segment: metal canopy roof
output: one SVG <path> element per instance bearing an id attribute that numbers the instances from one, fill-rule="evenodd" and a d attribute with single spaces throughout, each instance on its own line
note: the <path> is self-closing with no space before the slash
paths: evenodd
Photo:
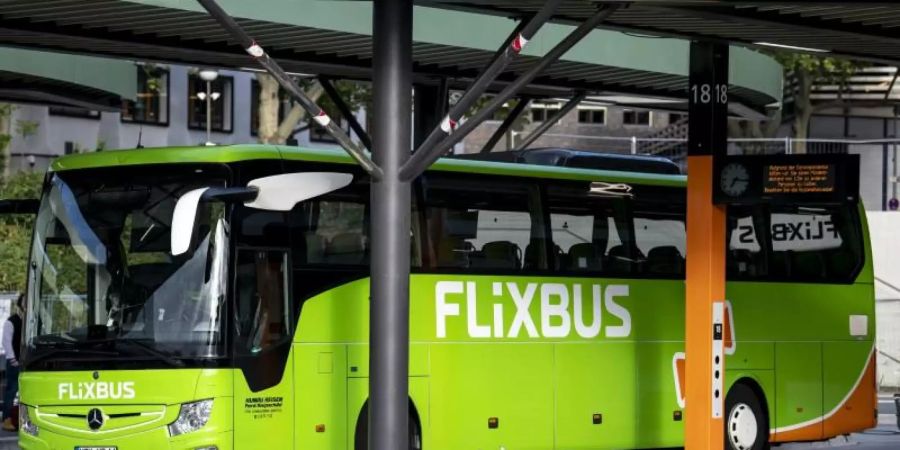
<path id="1" fill-rule="evenodd" d="M 0 99 L 17 102 L 34 102 L 59 106 L 70 106 L 95 110 L 120 111 L 122 98 L 134 98 L 136 91 L 136 72 L 131 62 L 86 56 L 61 54 L 30 50 L 7 48 L 0 48 Z"/>
<path id="2" fill-rule="evenodd" d="M 847 1 L 843 2 L 714 0 L 637 0 L 633 1 L 595 0 L 566 0 L 558 10 L 554 20 L 561 22 L 580 22 L 594 13 L 602 3 L 619 4 L 624 6 L 603 23 L 601 27 L 658 35 L 721 41 L 756 46 L 761 42 L 826 51 L 851 58 L 890 63 L 900 63 L 900 3 L 893 1 Z M 543 0 L 418 0 L 419 4 L 476 11 L 515 17 L 533 13 L 543 4 Z"/>
<path id="3" fill-rule="evenodd" d="M 192 1 L 153 0 L 6 0 L 0 4 L 0 45 L 23 46 L 134 59 L 235 68 L 255 67 L 247 56 L 205 12 L 195 10 Z M 372 63 L 371 21 L 366 14 L 347 14 L 349 7 L 355 13 L 372 7 L 364 2 L 300 1 L 222 2 L 248 31 L 290 72 L 313 73 L 352 78 L 369 78 Z M 647 64 L 593 64 L 608 44 L 595 39 L 582 54 L 594 54 L 593 59 L 565 57 L 536 79 L 526 92 L 538 96 L 563 96 L 574 90 L 586 90 L 596 93 L 610 92 L 667 97 L 684 97 L 687 83 L 686 66 L 673 71 L 661 63 L 649 68 Z M 503 39 L 484 39 L 490 30 L 471 29 L 471 33 L 458 33 L 467 22 L 443 23 L 435 14 L 461 14 L 420 7 L 431 20 L 423 26 L 417 14 L 417 36 L 413 47 L 414 69 L 418 82 L 430 82 L 439 76 L 449 76 L 452 87 L 462 87 L 485 66 Z M 760 60 L 759 55 L 748 55 L 744 72 L 758 72 L 732 84 L 732 97 L 757 111 L 780 99 L 780 89 L 761 88 L 756 80 L 773 74 L 759 75 L 760 70 L 772 72 L 772 63 Z M 542 52 L 520 56 L 498 79 L 501 83 L 512 80 L 533 64 Z M 513 26 L 512 21 L 502 21 L 501 37 Z M 287 24 L 272 19 L 280 11 L 285 11 Z M 307 6 L 313 19 L 298 21 Z M 454 45 L 442 44 L 433 36 L 438 34 Z M 250 3 L 264 13 L 251 16 Z M 468 14 L 474 20 L 487 20 L 483 16 Z M 343 8 L 329 15 L 326 8 Z M 636 38 L 606 32 L 628 40 Z M 443 25 L 446 30 L 425 30 Z M 652 50 L 653 43 L 643 45 Z M 479 46 L 467 45 L 478 41 Z M 339 23 L 343 18 L 349 25 Z"/>
<path id="4" fill-rule="evenodd" d="M 101 111 L 121 111 L 121 97 L 113 93 L 76 84 L 49 78 L 37 77 L 25 74 L 0 70 L 0 100 L 24 103 L 39 103 L 44 105 L 73 107 Z"/>

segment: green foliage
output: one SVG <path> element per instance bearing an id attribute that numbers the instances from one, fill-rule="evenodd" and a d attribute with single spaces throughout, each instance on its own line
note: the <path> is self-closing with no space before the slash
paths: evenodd
<path id="1" fill-rule="evenodd" d="M 159 93 L 162 87 L 162 79 L 165 69 L 155 64 L 151 64 L 147 63 L 140 66 L 146 76 L 147 82 L 147 90 L 152 93 Z"/>
<path id="2" fill-rule="evenodd" d="M 840 82 L 845 81 L 864 65 L 858 62 L 846 59 L 828 56 L 790 52 L 778 52 L 773 55 L 778 62 L 784 67 L 786 72 L 802 73 L 810 76 L 817 82 Z"/>
<path id="3" fill-rule="evenodd" d="M 0 215 L 0 270 L 0 291 L 25 291 L 27 261 L 30 247 L 31 231 L 35 217 L 28 215 Z M 39 198 L 43 175 L 34 173 L 19 173 L 0 185 L 0 199 Z"/>
<path id="4" fill-rule="evenodd" d="M 362 109 L 371 110 L 372 100 L 372 95 L 371 84 L 346 80 L 337 80 L 332 82 L 336 90 L 352 112 Z M 340 117 L 341 115 L 337 107 L 328 95 L 323 95 L 318 102 L 321 108 L 325 110 L 331 117 Z M 301 86 L 308 90 L 314 84 L 308 79 L 301 82 Z"/>

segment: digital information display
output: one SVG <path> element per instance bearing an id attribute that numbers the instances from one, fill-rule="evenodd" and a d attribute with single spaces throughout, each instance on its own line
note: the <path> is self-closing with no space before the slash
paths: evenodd
<path id="1" fill-rule="evenodd" d="M 715 163 L 714 201 L 717 204 L 790 203 L 839 203 L 856 201 L 859 196 L 859 155 L 775 155 L 753 156 L 729 156 L 718 158 Z"/>
<path id="2" fill-rule="evenodd" d="M 831 164 L 773 164 L 764 166 L 763 194 L 768 195 L 823 193 L 832 193 L 835 189 L 835 165 Z"/>

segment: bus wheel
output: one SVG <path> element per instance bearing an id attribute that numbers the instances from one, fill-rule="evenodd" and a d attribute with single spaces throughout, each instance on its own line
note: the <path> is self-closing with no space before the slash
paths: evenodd
<path id="1" fill-rule="evenodd" d="M 768 449 L 768 422 L 765 411 L 759 398 L 752 388 L 744 384 L 735 384 L 726 397 L 726 410 L 729 414 L 725 419 L 725 450 L 763 450 Z"/>
<path id="2" fill-rule="evenodd" d="M 368 407 L 366 404 L 360 414 L 355 431 L 355 450 L 367 450 L 368 446 Z M 408 434 L 409 450 L 422 450 L 422 445 L 421 432 L 418 421 L 413 412 L 410 411 L 408 419 L 408 426 L 409 432 Z"/>

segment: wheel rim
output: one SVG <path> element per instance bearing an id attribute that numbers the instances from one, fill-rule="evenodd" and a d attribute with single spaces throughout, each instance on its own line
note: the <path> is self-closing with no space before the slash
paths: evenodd
<path id="1" fill-rule="evenodd" d="M 732 409 L 729 416 L 728 429 L 727 428 L 729 441 L 736 450 L 748 450 L 752 449 L 756 441 L 758 432 L 758 424 L 756 415 L 748 405 L 743 403 L 738 403 Z"/>

